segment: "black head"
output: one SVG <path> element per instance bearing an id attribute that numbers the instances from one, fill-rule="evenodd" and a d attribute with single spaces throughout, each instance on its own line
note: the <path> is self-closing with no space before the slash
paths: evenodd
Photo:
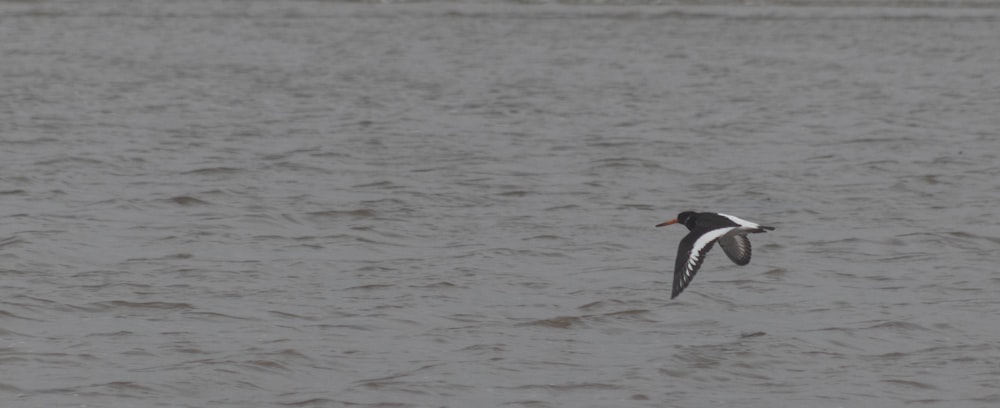
<path id="1" fill-rule="evenodd" d="M 681 224 L 686 226 L 689 230 L 693 230 L 695 227 L 697 217 L 697 213 L 693 211 L 686 211 L 678 214 L 677 218 L 677 222 Z"/>
<path id="2" fill-rule="evenodd" d="M 679 223 L 686 226 L 690 230 L 694 230 L 697 217 L 697 213 L 693 211 L 686 211 L 680 213 L 676 218 L 656 225 L 656 227 L 666 226 L 672 224 Z"/>

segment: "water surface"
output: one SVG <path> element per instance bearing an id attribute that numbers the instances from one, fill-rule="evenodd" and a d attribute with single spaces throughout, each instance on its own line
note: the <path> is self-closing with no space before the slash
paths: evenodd
<path id="1" fill-rule="evenodd" d="M 735 406 L 741 407 L 992 406 L 1000 402 L 1000 277 L 996 272 L 1000 82 L 1000 9 L 995 2 L 952 3 L 771 2 L 759 7 L 719 1 L 708 6 L 473 3 L 353 4 L 334 2 L 102 2 L 0 2 L 0 196 L 4 202 L 0 277 L 1 399 L 6 407 L 604 407 Z M 734 266 L 716 248 L 683 296 L 668 300 L 675 249 L 685 230 L 652 226 L 687 209 L 726 212 L 778 228 L 753 237 L 753 262 Z"/>

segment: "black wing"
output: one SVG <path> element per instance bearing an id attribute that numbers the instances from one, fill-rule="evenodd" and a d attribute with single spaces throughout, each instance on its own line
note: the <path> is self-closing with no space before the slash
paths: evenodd
<path id="1" fill-rule="evenodd" d="M 751 258 L 751 245 L 745 231 L 737 229 L 723 235 L 718 241 L 720 246 L 731 260 L 738 265 L 745 265 L 749 263 Z"/>
<path id="2" fill-rule="evenodd" d="M 704 262 L 705 256 L 719 238 L 736 227 L 728 227 L 709 230 L 695 229 L 682 239 L 678 248 L 678 252 L 675 264 L 673 286 L 671 299 L 676 298 L 689 284 Z"/>

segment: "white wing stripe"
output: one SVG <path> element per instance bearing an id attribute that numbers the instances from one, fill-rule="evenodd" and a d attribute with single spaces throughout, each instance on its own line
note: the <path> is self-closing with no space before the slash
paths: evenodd
<path id="1" fill-rule="evenodd" d="M 690 252 L 689 257 L 685 271 L 685 276 L 690 277 L 693 269 L 702 255 L 702 251 L 706 245 L 714 241 L 723 235 L 738 227 L 727 227 L 709 231 L 699 237 L 694 243 Z"/>
<path id="2" fill-rule="evenodd" d="M 728 214 L 718 213 L 718 215 L 725 217 L 743 227 L 748 228 L 757 229 L 761 228 L 761 225 L 739 218 Z"/>

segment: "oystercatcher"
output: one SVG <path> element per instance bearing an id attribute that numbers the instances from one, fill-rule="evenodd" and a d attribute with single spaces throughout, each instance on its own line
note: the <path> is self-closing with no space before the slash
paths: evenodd
<path id="1" fill-rule="evenodd" d="M 730 215 L 719 213 L 686 211 L 680 213 L 676 218 L 656 225 L 658 227 L 679 223 L 687 227 L 690 231 L 680 242 L 675 263 L 673 286 L 671 299 L 675 298 L 687 287 L 702 264 L 707 253 L 717 240 L 727 256 L 737 265 L 745 265 L 749 263 L 751 256 L 751 245 L 747 233 L 762 233 L 776 228 L 758 224 Z"/>

